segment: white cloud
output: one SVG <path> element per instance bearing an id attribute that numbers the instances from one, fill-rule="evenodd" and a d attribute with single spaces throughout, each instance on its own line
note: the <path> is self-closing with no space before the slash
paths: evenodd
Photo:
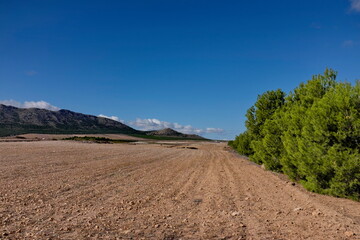
<path id="1" fill-rule="evenodd" d="M 158 130 L 166 128 L 171 128 L 179 132 L 187 134 L 198 134 L 200 135 L 208 133 L 224 133 L 224 130 L 219 128 L 207 128 L 203 129 L 195 128 L 190 125 L 184 125 L 186 126 L 176 123 L 174 123 L 163 121 L 156 119 L 142 119 L 138 118 L 134 121 L 125 122 L 129 125 L 135 128 L 146 131 L 153 130 Z"/>
<path id="2" fill-rule="evenodd" d="M 206 132 L 209 133 L 222 133 L 225 131 L 223 129 L 217 128 L 206 128 Z"/>
<path id="3" fill-rule="evenodd" d="M 222 129 L 218 128 L 207 128 L 203 129 L 195 128 L 190 125 L 182 125 L 177 123 L 173 123 L 159 120 L 154 118 L 152 119 L 145 119 L 137 118 L 136 120 L 132 121 L 127 121 L 123 120 L 116 116 L 108 116 L 101 114 L 97 117 L 102 117 L 114 120 L 128 125 L 137 129 L 145 131 L 158 130 L 164 129 L 166 128 L 170 128 L 182 133 L 189 134 L 197 134 L 202 135 L 208 133 L 215 133 L 220 134 L 226 132 Z"/>
<path id="4" fill-rule="evenodd" d="M 2 100 L 1 102 L 0 100 L 0 104 L 6 105 L 8 106 L 12 106 L 20 108 L 22 104 L 21 103 L 14 100 Z"/>
<path id="5" fill-rule="evenodd" d="M 44 101 L 26 101 L 23 103 L 13 100 L 2 100 L 4 101 L 0 101 L 0 105 L 1 104 L 9 106 L 13 106 L 19 108 L 37 108 L 50 110 L 55 111 L 57 111 L 61 109 L 48 103 Z"/>
<path id="6" fill-rule="evenodd" d="M 351 4 L 351 9 L 355 11 L 360 12 L 360 0 L 350 0 Z"/>
<path id="7" fill-rule="evenodd" d="M 97 116 L 100 117 L 111 119 L 115 121 L 117 121 L 122 123 L 126 122 L 125 121 L 116 116 L 108 116 L 101 114 Z"/>

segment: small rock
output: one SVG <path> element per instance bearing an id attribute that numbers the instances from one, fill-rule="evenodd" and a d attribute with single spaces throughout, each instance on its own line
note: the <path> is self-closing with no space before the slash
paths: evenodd
<path id="1" fill-rule="evenodd" d="M 356 236 L 355 235 L 355 233 L 350 231 L 347 231 L 344 233 L 346 237 Z"/>
<path id="2" fill-rule="evenodd" d="M 156 223 L 155 228 L 159 228 L 160 226 L 161 225 L 157 224 Z"/>
<path id="3" fill-rule="evenodd" d="M 231 213 L 231 217 L 232 215 L 234 217 L 239 215 L 241 213 L 237 211 L 235 211 Z"/>
<path id="4" fill-rule="evenodd" d="M 304 209 L 302 207 L 298 207 L 292 210 L 295 212 L 300 211 Z"/>
<path id="5" fill-rule="evenodd" d="M 317 216 L 322 214 L 322 212 L 321 211 L 317 209 L 318 210 L 313 211 L 312 214 L 313 216 Z"/>

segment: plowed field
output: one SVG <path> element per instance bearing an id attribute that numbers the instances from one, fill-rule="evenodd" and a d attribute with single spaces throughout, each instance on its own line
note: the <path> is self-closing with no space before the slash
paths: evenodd
<path id="1" fill-rule="evenodd" d="M 144 144 L 140 145 L 120 144 L 101 144 L 58 141 L 41 141 L 37 142 L 0 142 L 0 239 L 322 239 L 360 239 L 360 203 L 307 192 L 302 187 L 287 181 L 285 177 L 265 170 L 227 150 L 225 144 L 221 143 Z"/>

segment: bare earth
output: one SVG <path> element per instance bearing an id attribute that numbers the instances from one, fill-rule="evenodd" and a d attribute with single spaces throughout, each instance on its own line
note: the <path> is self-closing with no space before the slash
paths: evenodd
<path id="1" fill-rule="evenodd" d="M 140 145 L 118 144 L 96 144 L 60 141 L 40 141 L 36 142 L 0 142 L 0 239 L 322 239 L 360 239 L 360 202 L 324 196 L 307 192 L 297 185 L 293 186 L 285 177 L 269 172 L 226 150 L 224 143 L 214 143 L 164 144 L 144 144 Z"/>

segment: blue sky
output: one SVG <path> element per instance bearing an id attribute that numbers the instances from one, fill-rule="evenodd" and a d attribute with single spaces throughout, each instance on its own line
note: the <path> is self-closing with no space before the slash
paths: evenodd
<path id="1" fill-rule="evenodd" d="M 136 128 L 147 129 L 168 126 L 187 132 L 199 133 L 207 137 L 221 139 L 231 139 L 245 129 L 244 124 L 246 110 L 255 102 L 258 95 L 268 90 L 280 88 L 287 92 L 315 74 L 322 73 L 327 66 L 339 71 L 338 79 L 353 82 L 360 77 L 360 0 L 300 0 L 207 1 L 188 0 L 77 1 L 33 0 L 21 1 L 0 1 L 0 100 L 20 106 L 54 106 L 88 114 L 113 116 Z"/>

